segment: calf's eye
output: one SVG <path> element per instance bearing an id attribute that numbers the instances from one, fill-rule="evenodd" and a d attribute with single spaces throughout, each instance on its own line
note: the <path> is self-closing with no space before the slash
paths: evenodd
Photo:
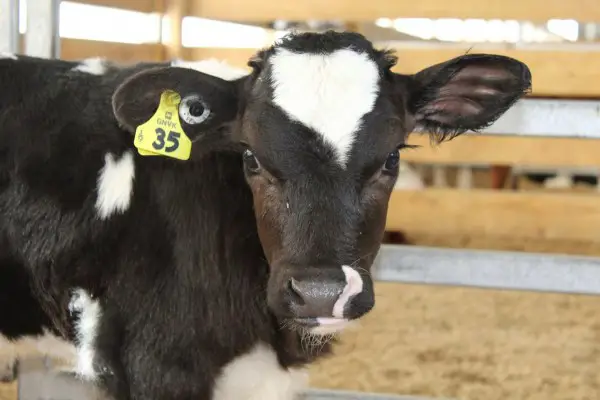
<path id="1" fill-rule="evenodd" d="M 260 165 L 258 161 L 252 152 L 248 149 L 246 149 L 243 154 L 243 158 L 244 166 L 248 172 L 254 174 L 258 173 L 260 169 Z"/>
<path id="2" fill-rule="evenodd" d="M 392 172 L 396 171 L 398 167 L 399 163 L 399 150 L 396 150 L 390 153 L 389 153 L 383 168 L 387 171 Z"/>
<path id="3" fill-rule="evenodd" d="M 210 111 L 208 107 L 202 100 L 199 96 L 195 95 L 190 95 L 182 99 L 179 108 L 179 115 L 182 120 L 186 123 L 190 125 L 200 124 L 206 120 L 210 114 Z"/>

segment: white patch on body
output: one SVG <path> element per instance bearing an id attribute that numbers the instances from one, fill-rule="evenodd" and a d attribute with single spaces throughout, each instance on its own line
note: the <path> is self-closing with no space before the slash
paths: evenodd
<path id="1" fill-rule="evenodd" d="M 16 55 L 12 53 L 8 52 L 0 52 L 0 59 L 9 59 L 16 60 L 18 59 Z"/>
<path id="2" fill-rule="evenodd" d="M 135 175 L 135 169 L 133 155 L 130 151 L 126 151 L 119 160 L 115 160 L 114 154 L 109 153 L 105 155 L 105 164 L 99 175 L 97 192 L 96 209 L 100 217 L 104 219 L 117 212 L 125 212 L 128 208 L 130 204 L 133 190 L 133 183 Z"/>
<path id="3" fill-rule="evenodd" d="M 73 70 L 95 75 L 103 75 L 106 71 L 106 64 L 104 59 L 99 57 L 94 57 L 96 58 L 91 58 L 83 60 L 78 66 L 73 68 Z"/>
<path id="4" fill-rule="evenodd" d="M 75 369 L 75 373 L 81 377 L 88 380 L 95 380 L 96 376 L 96 372 L 94 368 L 94 358 L 95 354 L 94 345 L 97 333 L 97 325 L 101 315 L 101 309 L 98 300 L 92 299 L 86 291 L 81 289 L 76 289 L 69 305 L 69 309 L 80 313 L 75 324 L 75 329 L 77 337 L 77 361 Z"/>
<path id="5" fill-rule="evenodd" d="M 269 58 L 272 68 L 272 82 L 274 93 L 274 103 L 278 106 L 291 118 L 318 132 L 326 142 L 333 147 L 342 166 L 344 166 L 355 139 L 355 132 L 361 128 L 362 117 L 373 109 L 379 90 L 379 72 L 377 64 L 366 54 L 347 49 L 343 49 L 327 54 L 295 53 L 285 49 L 278 49 L 276 54 Z"/>
<path id="6" fill-rule="evenodd" d="M 233 360 L 223 368 L 220 375 L 217 379 L 213 393 L 213 400 L 295 400 L 297 395 L 308 386 L 308 375 L 306 371 L 301 369 L 283 369 L 278 362 L 276 354 L 272 348 L 263 343 L 259 343 L 249 352 Z"/>
<path id="7" fill-rule="evenodd" d="M 243 69 L 233 67 L 226 62 L 215 59 L 205 59 L 207 60 L 192 61 L 176 60 L 171 62 L 171 66 L 191 69 L 226 80 L 234 80 L 240 78 L 249 74 L 249 72 Z"/>

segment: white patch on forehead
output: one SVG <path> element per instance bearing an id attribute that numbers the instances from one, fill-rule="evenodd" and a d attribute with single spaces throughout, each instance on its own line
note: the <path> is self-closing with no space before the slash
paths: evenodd
<path id="1" fill-rule="evenodd" d="M 216 381 L 213 396 L 213 400 L 295 400 L 300 391 L 304 390 L 308 384 L 308 374 L 302 369 L 285 369 L 280 366 L 276 354 L 272 348 L 260 342 L 249 352 L 238 357 L 225 366 Z"/>
<path id="2" fill-rule="evenodd" d="M 193 61 L 176 60 L 171 62 L 171 66 L 191 69 L 226 80 L 234 80 L 240 78 L 249 74 L 249 72 L 245 70 L 231 66 L 227 62 L 214 59 L 205 59 L 207 60 Z"/>
<path id="3" fill-rule="evenodd" d="M 294 53 L 285 49 L 278 49 L 276 54 L 270 57 L 274 95 L 273 101 L 292 118 L 313 129 L 321 135 L 323 139 L 335 149 L 339 162 L 344 166 L 355 139 L 355 133 L 360 127 L 362 117 L 373 109 L 379 90 L 379 70 L 377 64 L 366 54 L 347 49 L 341 49 L 329 54 Z"/>
<path id="4" fill-rule="evenodd" d="M 105 155 L 105 164 L 98 177 L 97 199 L 95 204 L 97 212 L 102 219 L 106 219 L 115 212 L 123 212 L 127 210 L 130 204 L 133 190 L 133 184 L 135 173 L 135 167 L 132 153 L 127 150 L 120 159 L 116 160 L 113 154 L 109 153 Z"/>
<path id="5" fill-rule="evenodd" d="M 9 59 L 16 60 L 18 59 L 16 55 L 12 53 L 8 52 L 0 52 L 0 59 Z"/>
<path id="6" fill-rule="evenodd" d="M 73 68 L 73 70 L 95 75 L 103 75 L 106 71 L 106 65 L 104 59 L 98 57 L 95 58 L 90 58 L 82 61 L 78 66 Z"/>

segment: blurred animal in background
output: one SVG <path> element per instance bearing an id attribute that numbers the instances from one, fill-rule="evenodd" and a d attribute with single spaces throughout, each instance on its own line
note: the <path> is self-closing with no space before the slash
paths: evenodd
<path id="1" fill-rule="evenodd" d="M 399 171 L 397 180 L 394 186 L 394 190 L 420 190 L 425 188 L 425 184 L 423 178 L 419 173 L 417 169 L 407 162 L 403 161 L 400 161 L 399 166 Z"/>

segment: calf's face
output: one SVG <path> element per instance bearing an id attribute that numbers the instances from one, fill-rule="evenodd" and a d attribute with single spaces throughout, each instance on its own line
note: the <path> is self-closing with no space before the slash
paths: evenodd
<path id="1" fill-rule="evenodd" d="M 207 118 L 197 124 L 181 121 L 192 140 L 212 135 L 239 145 L 245 176 L 253 194 L 258 233 L 271 268 L 267 297 L 270 308 L 282 322 L 319 334 L 332 333 L 342 329 L 350 321 L 364 316 L 375 305 L 370 269 L 380 245 L 385 226 L 388 201 L 397 176 L 400 152 L 410 145 L 407 139 L 410 132 L 425 131 L 440 142 L 469 130 L 478 130 L 492 123 L 529 90 L 531 82 L 530 70 L 517 60 L 493 55 L 465 55 L 425 69 L 414 75 L 394 74 L 390 69 L 397 62 L 391 53 L 377 50 L 360 34 L 327 32 L 290 35 L 271 47 L 260 52 L 249 62 L 252 72 L 237 79 L 224 80 L 195 71 L 171 67 L 142 73 L 122 85 L 114 96 L 115 114 L 124 126 L 135 126 L 150 117 L 155 110 L 161 90 L 177 90 L 183 98 L 200 99 L 202 110 L 209 110 Z"/>

